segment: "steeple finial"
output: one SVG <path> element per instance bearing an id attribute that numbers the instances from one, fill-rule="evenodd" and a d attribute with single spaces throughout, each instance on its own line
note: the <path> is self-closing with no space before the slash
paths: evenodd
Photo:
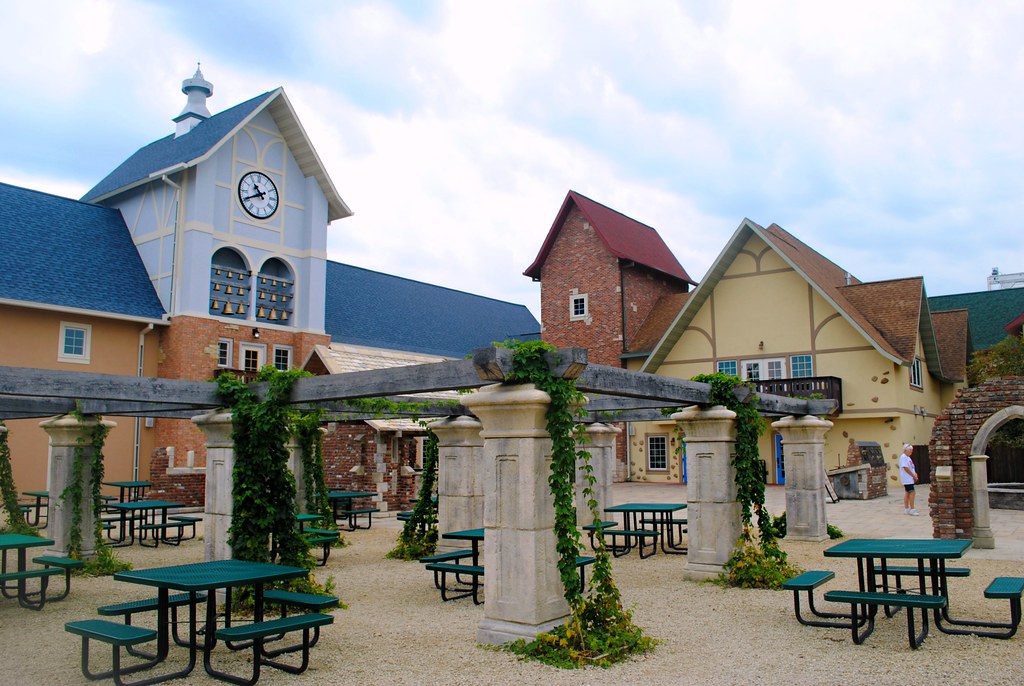
<path id="1" fill-rule="evenodd" d="M 185 107 L 179 115 L 173 119 L 177 125 L 175 136 L 180 136 L 188 132 L 202 121 L 210 117 L 211 115 L 206 105 L 206 99 L 213 95 L 213 84 L 206 80 L 201 71 L 201 63 L 197 62 L 197 69 L 192 77 L 183 81 L 181 90 L 188 98 Z"/>

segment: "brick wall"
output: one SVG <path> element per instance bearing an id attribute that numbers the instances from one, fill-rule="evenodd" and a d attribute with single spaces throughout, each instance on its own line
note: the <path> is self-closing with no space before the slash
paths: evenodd
<path id="1" fill-rule="evenodd" d="M 974 534 L 973 497 L 969 459 L 972 443 L 979 431 L 994 414 L 1007 407 L 1024 405 L 1024 377 L 1008 377 L 988 381 L 974 388 L 959 390 L 953 401 L 936 420 L 929 445 L 932 473 L 929 503 L 933 525 L 934 538 L 970 538 Z M 934 478 L 935 469 L 941 466 L 952 466 L 952 481 L 939 481 Z"/>
<path id="2" fill-rule="evenodd" d="M 541 316 L 543 327 L 543 339 L 558 347 L 580 347 L 588 349 L 589 362 L 605 365 L 621 366 L 618 356 L 622 353 L 621 323 L 621 297 L 618 260 L 607 251 L 578 208 L 574 207 L 567 217 L 541 269 Z M 588 320 L 570 321 L 570 299 L 575 294 L 588 296 Z"/>
<path id="3" fill-rule="evenodd" d="M 380 433 L 364 422 L 331 422 L 327 424 L 323 444 L 326 483 L 329 490 L 347 490 L 372 491 L 377 493 L 376 504 L 382 511 L 397 511 L 409 509 L 409 503 L 418 495 L 419 475 L 403 473 L 402 466 L 416 467 L 417 443 L 416 436 L 404 435 L 396 439 L 393 432 Z M 365 473 L 361 475 L 351 473 L 351 469 L 362 464 Z"/>
<path id="4" fill-rule="evenodd" d="M 628 348 L 638 331 L 657 301 L 662 296 L 685 292 L 688 290 L 688 286 L 640 265 L 623 269 L 623 281 L 625 285 L 626 327 L 626 343 Z"/>
<path id="5" fill-rule="evenodd" d="M 266 352 L 265 363 L 271 362 L 275 345 L 292 347 L 292 367 L 300 367 L 317 344 L 329 345 L 330 338 L 325 335 L 258 327 L 259 339 L 255 337 L 253 322 L 229 322 L 189 316 L 176 316 L 160 334 L 158 377 L 165 378 L 204 381 L 212 378 L 218 363 L 218 340 L 232 339 L 232 368 L 242 368 L 240 342 L 264 345 Z M 151 459 L 152 496 L 197 504 L 204 503 L 206 453 L 205 436 L 189 419 L 155 419 L 154 431 L 156 449 Z M 174 471 L 168 474 L 171 453 L 173 453 Z"/>

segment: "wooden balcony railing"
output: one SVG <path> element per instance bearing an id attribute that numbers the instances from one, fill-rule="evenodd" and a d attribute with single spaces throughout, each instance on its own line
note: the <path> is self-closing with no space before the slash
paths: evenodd
<path id="1" fill-rule="evenodd" d="M 828 376 L 824 377 L 807 377 L 784 379 L 775 379 L 754 381 L 757 392 L 788 397 L 836 399 L 837 403 L 836 415 L 842 411 L 842 380 L 837 377 Z"/>
<path id="2" fill-rule="evenodd" d="M 232 373 L 246 383 L 250 383 L 255 382 L 258 372 L 256 371 L 246 371 L 242 370 L 218 367 L 214 370 L 213 375 L 214 379 L 225 373 Z"/>

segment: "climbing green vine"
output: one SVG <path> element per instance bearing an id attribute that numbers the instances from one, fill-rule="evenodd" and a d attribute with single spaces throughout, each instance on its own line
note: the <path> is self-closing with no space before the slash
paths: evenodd
<path id="1" fill-rule="evenodd" d="M 18 533 L 28 535 L 36 535 L 36 530 L 27 523 L 20 510 L 18 502 L 18 492 L 13 477 L 8 438 L 5 422 L 0 421 L 0 493 L 6 518 L 7 524 L 0 528 L 2 532 Z"/>
<path id="2" fill-rule="evenodd" d="M 103 447 L 109 430 L 98 417 L 92 416 L 88 419 L 76 408 L 69 414 L 82 424 L 88 421 L 93 422 L 88 435 L 80 435 L 74 448 L 71 472 L 69 482 L 61 496 L 62 503 L 70 509 L 69 540 L 67 554 L 72 558 L 81 559 L 83 538 L 82 523 L 82 509 L 86 497 L 92 510 L 94 527 L 93 533 L 95 548 L 98 552 L 105 544 L 102 538 L 102 504 L 100 487 L 104 477 L 104 464 Z M 90 492 L 85 494 L 85 470 L 87 465 L 90 473 Z M 88 465 L 86 455 L 89 454 Z"/>
<path id="3" fill-rule="evenodd" d="M 437 436 L 428 428 L 423 450 L 423 467 L 418 498 L 409 519 L 405 522 L 396 547 L 387 554 L 387 558 L 412 560 L 433 554 L 436 550 L 438 537 L 437 522 L 437 505 L 433 497 L 437 481 L 439 452 Z"/>
<path id="4" fill-rule="evenodd" d="M 589 452 L 576 446 L 584 444 L 585 436 L 578 420 L 585 398 L 572 382 L 552 375 L 545 355 L 556 348 L 541 341 L 508 343 L 513 350 L 513 369 L 505 383 L 531 383 L 550 396 L 550 404 L 547 413 L 547 430 L 552 442 L 552 458 L 549 484 L 554 500 L 554 530 L 559 558 L 558 567 L 570 613 L 565 623 L 529 642 L 521 640 L 507 644 L 507 648 L 516 654 L 564 668 L 574 668 L 589 664 L 607 666 L 635 654 L 653 650 L 655 642 L 633 623 L 631 613 L 622 606 L 620 594 L 612 577 L 610 560 L 601 535 L 596 536 L 595 562 L 590 591 L 585 597 L 580 591 L 575 561 L 582 546 L 575 503 L 576 470 L 578 461 L 584 475 L 584 494 L 594 522 L 598 527 L 601 519 L 593 489 L 595 484 Z"/>
<path id="5" fill-rule="evenodd" d="M 743 383 L 739 378 L 721 373 L 694 376 L 691 380 L 711 385 L 709 405 L 721 405 L 736 413 L 736 431 L 735 454 L 732 461 L 736 473 L 737 499 L 741 505 L 742 529 L 741 538 L 732 556 L 726 564 L 722 581 L 734 586 L 764 588 L 779 588 L 785 580 L 795 575 L 798 570 L 788 562 L 786 553 L 779 547 L 779 522 L 772 517 L 765 506 L 765 471 L 759 454 L 758 440 L 768 425 L 751 401 L 757 398 L 749 395 L 746 402 L 740 402 L 734 393 L 734 389 Z M 754 535 L 753 517 L 757 518 L 757 536 Z"/>
<path id="6" fill-rule="evenodd" d="M 287 448 L 293 417 L 288 405 L 289 393 L 296 380 L 309 373 L 299 370 L 279 371 L 268 365 L 257 373 L 257 382 L 267 382 L 268 388 L 265 399 L 261 401 L 253 390 L 232 374 L 223 374 L 217 378 L 219 391 L 229 402 L 232 414 L 235 461 L 233 472 L 233 516 L 228 539 L 236 559 L 269 563 L 273 548 L 282 564 L 312 568 L 314 564 L 307 541 L 300 535 L 295 521 L 296 481 L 287 466 L 289 456 Z"/>
<path id="7" fill-rule="evenodd" d="M 307 511 L 311 514 L 318 514 L 326 528 L 336 528 L 326 486 L 321 423 L 324 413 L 320 410 L 308 410 L 297 414 L 293 419 L 293 426 L 301 450 L 303 470 L 303 490 Z"/>

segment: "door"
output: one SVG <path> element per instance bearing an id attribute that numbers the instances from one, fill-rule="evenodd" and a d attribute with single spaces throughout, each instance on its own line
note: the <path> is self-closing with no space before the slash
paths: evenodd
<path id="1" fill-rule="evenodd" d="M 266 351 L 266 346 L 261 344 L 245 343 L 240 343 L 240 350 L 242 366 L 242 371 L 246 372 L 255 373 L 265 365 Z"/>
<path id="2" fill-rule="evenodd" d="M 776 433 L 773 438 L 775 458 L 776 460 L 776 483 L 780 485 L 785 484 L 785 467 L 781 433 Z"/>

